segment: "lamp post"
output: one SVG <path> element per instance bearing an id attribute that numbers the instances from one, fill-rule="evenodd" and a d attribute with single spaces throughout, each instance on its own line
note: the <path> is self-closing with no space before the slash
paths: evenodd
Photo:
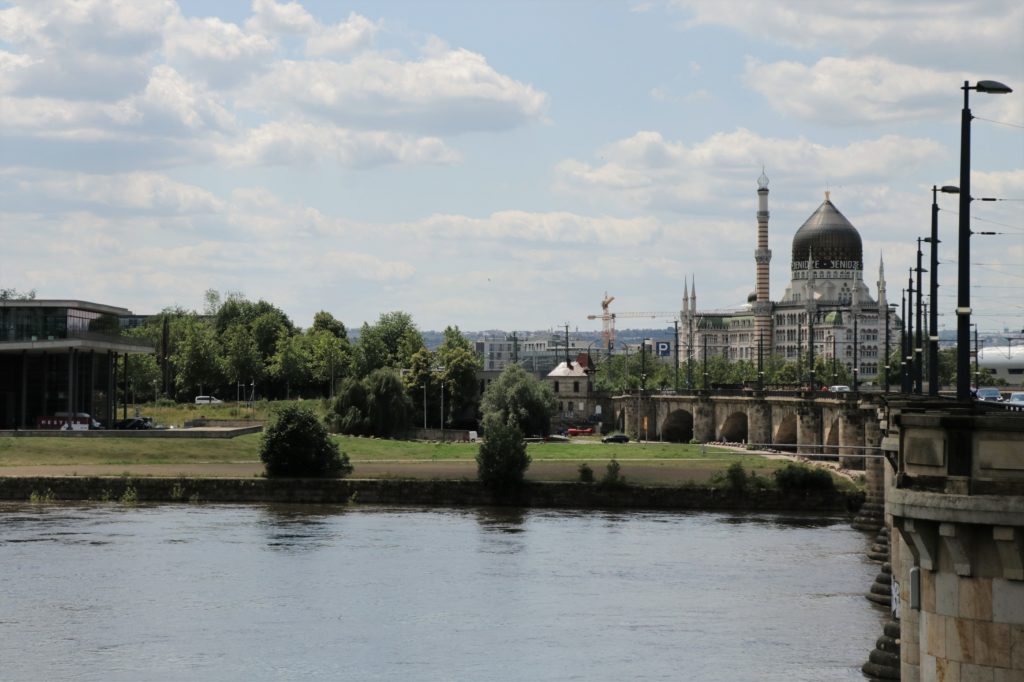
<path id="1" fill-rule="evenodd" d="M 922 364 L 923 360 L 922 323 L 922 258 L 923 254 L 921 247 L 922 239 L 918 236 L 917 265 L 915 269 L 916 275 L 916 289 L 917 293 L 915 311 L 916 334 L 914 338 L 914 392 L 920 396 L 923 391 L 922 383 L 923 379 L 923 371 Z"/>
<path id="2" fill-rule="evenodd" d="M 858 337 L 859 333 L 858 324 L 859 315 L 855 314 L 853 316 L 854 325 L 853 330 L 854 334 L 853 343 L 853 392 L 857 393 L 859 389 L 859 366 L 858 343 Z"/>
<path id="3" fill-rule="evenodd" d="M 933 185 L 933 199 L 931 217 L 931 230 L 930 237 L 925 240 L 930 243 L 930 287 L 929 296 L 928 367 L 929 396 L 937 396 L 939 391 L 938 333 L 937 329 L 938 303 L 938 281 L 937 277 L 938 261 L 937 248 L 941 241 L 938 237 L 938 218 L 939 208 L 937 202 L 937 193 L 959 194 L 959 188 L 955 186 L 945 185 L 940 188 Z"/>
<path id="4" fill-rule="evenodd" d="M 891 368 L 890 361 L 891 357 L 890 344 L 890 319 L 891 317 L 890 308 L 895 309 L 896 304 L 891 304 L 884 310 L 885 318 L 885 365 L 884 392 L 888 394 L 890 387 L 890 374 Z"/>
<path id="5" fill-rule="evenodd" d="M 958 259 L 957 330 L 957 399 L 961 401 L 969 401 L 971 397 L 970 388 L 970 356 L 969 352 L 971 315 L 970 298 L 970 205 L 971 199 L 970 176 L 970 125 L 972 117 L 969 107 L 969 91 L 973 89 L 980 93 L 993 94 L 1006 94 L 1012 92 L 1011 88 L 999 82 L 990 80 L 982 80 L 972 87 L 968 81 L 963 83 L 964 101 L 961 120 L 960 186 L 959 203 Z"/>

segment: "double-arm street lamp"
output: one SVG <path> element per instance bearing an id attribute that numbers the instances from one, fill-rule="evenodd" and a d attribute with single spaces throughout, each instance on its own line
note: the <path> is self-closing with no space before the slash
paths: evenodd
<path id="1" fill-rule="evenodd" d="M 945 185 L 940 188 L 933 185 L 932 191 L 933 195 L 930 236 L 924 240 L 930 244 L 929 319 L 928 342 L 928 377 L 929 395 L 937 396 L 939 392 L 938 327 L 938 287 L 937 272 L 938 266 L 937 245 L 942 242 L 938 237 L 938 218 L 939 208 L 937 202 L 937 193 L 959 194 L 960 190 L 957 186 Z"/>
<path id="2" fill-rule="evenodd" d="M 971 199 L 970 176 L 970 125 L 972 117 L 969 107 L 969 91 L 974 90 L 988 94 L 1006 94 L 1012 92 L 1011 88 L 999 82 L 990 80 L 982 80 L 972 87 L 968 80 L 963 83 L 964 101 L 961 120 L 961 134 L 958 255 L 957 335 L 957 399 L 961 401 L 969 401 L 971 397 L 970 388 L 970 318 L 971 314 L 970 299 L 970 205 Z"/>

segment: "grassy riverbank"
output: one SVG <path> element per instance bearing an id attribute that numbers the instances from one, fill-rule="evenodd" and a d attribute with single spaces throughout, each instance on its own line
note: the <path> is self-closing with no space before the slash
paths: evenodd
<path id="1" fill-rule="evenodd" d="M 229 477 L 261 476 L 263 468 L 258 456 L 260 436 L 256 434 L 230 439 L 91 439 L 0 437 L 0 475 L 101 475 Z M 531 480 L 576 481 L 580 464 L 587 463 L 599 478 L 612 456 L 622 464 L 622 473 L 635 483 L 673 485 L 685 482 L 705 482 L 737 460 L 748 470 L 766 476 L 786 462 L 722 448 L 662 443 L 603 444 L 595 439 L 568 442 L 529 444 L 528 451 L 534 461 L 526 477 Z M 469 443 L 442 443 L 387 440 L 334 436 L 341 449 L 348 454 L 355 468 L 354 478 L 475 479 L 477 445 Z"/>

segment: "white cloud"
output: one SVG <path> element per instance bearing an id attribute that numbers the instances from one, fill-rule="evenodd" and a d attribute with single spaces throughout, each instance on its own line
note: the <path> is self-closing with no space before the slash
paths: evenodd
<path id="1" fill-rule="evenodd" d="M 751 174 L 764 163 L 781 170 L 788 182 L 822 184 L 826 182 L 871 183 L 893 172 L 908 172 L 943 157 L 944 149 L 931 140 L 888 135 L 872 140 L 855 141 L 841 146 L 826 146 L 804 138 L 790 139 L 764 137 L 746 129 L 739 129 L 731 133 L 718 133 L 692 146 L 667 140 L 658 132 L 644 131 L 606 146 L 597 153 L 603 161 L 597 165 L 573 159 L 561 161 L 556 168 L 556 185 L 565 190 L 612 198 L 629 207 L 709 210 L 716 201 L 742 191 L 751 181 Z"/>
<path id="2" fill-rule="evenodd" d="M 657 234 L 658 224 L 653 218 L 618 218 L 607 216 L 589 216 L 566 212 L 534 212 L 515 210 L 498 211 L 485 218 L 475 218 L 459 215 L 433 215 L 426 219 L 405 226 L 406 230 L 416 233 L 422 238 L 459 240 L 470 238 L 474 239 L 547 242 L 564 244 L 568 248 L 583 248 L 594 244 L 613 245 L 651 241 Z"/>
<path id="3" fill-rule="evenodd" d="M 277 42 L 261 33 L 245 31 L 237 25 L 215 17 L 199 18 L 187 18 L 179 16 L 168 25 L 165 52 L 169 60 L 180 63 L 191 73 L 209 82 L 222 85 L 230 85 L 242 81 L 268 63 L 277 48 Z"/>
<path id="4" fill-rule="evenodd" d="M 456 162 L 460 156 L 437 137 L 416 137 L 384 131 L 356 131 L 298 121 L 293 122 L 275 121 L 250 130 L 240 142 L 220 145 L 220 156 L 230 163 L 249 165 L 308 165 L 313 163 L 336 164 L 352 168 L 364 168 L 394 163 L 416 164 L 420 163 L 447 164 Z"/>
<path id="5" fill-rule="evenodd" d="M 330 26 L 319 26 L 307 39 L 306 50 L 307 55 L 318 57 L 330 54 L 344 54 L 368 47 L 373 43 L 374 37 L 379 29 L 379 25 L 352 11 L 346 20 Z"/>
<path id="6" fill-rule="evenodd" d="M 791 61 L 765 63 L 748 57 L 744 77 L 745 84 L 765 97 L 773 108 L 784 114 L 807 120 L 847 125 L 882 124 L 904 121 L 941 119 L 955 116 L 958 110 L 951 103 L 958 83 L 973 78 L 970 74 L 946 72 L 900 64 L 884 58 L 870 56 L 861 58 L 824 57 L 811 66 Z M 1023 114 L 1022 104 L 1003 100 Z"/>
<path id="7" fill-rule="evenodd" d="M 348 126 L 379 129 L 384 127 L 455 132 L 471 130 L 496 130 L 514 127 L 541 117 L 547 105 L 547 96 L 530 86 L 495 71 L 482 55 L 459 49 L 425 57 L 419 61 L 399 61 L 377 53 L 360 54 L 347 64 L 330 61 L 281 61 L 247 89 L 242 101 L 249 106 L 273 110 L 288 108 Z"/>
<path id="8" fill-rule="evenodd" d="M 79 206 L 98 212 L 109 210 L 124 213 L 139 214 L 143 213 L 175 216 L 218 213 L 224 209 L 224 204 L 208 191 L 193 185 L 179 182 L 161 174 L 139 172 L 107 175 L 55 173 L 32 179 L 19 180 L 14 187 L 17 193 L 31 195 L 34 201 L 43 201 L 70 211 Z"/>
<path id="9" fill-rule="evenodd" d="M 687 12 L 691 17 L 684 23 L 688 29 L 712 24 L 726 26 L 761 39 L 805 49 L 838 47 L 857 54 L 881 54 L 923 64 L 934 63 L 942 59 L 946 64 L 965 63 L 978 64 L 979 58 L 994 59 L 997 65 L 1008 48 L 1020 51 L 1020 28 L 1024 21 L 1024 6 L 1013 0 L 990 0 L 984 3 L 967 3 L 956 0 L 906 0 L 896 3 L 873 0 L 852 0 L 840 3 L 764 2 L 757 0 L 670 0 L 670 4 Z M 972 55 L 972 59 L 965 61 L 964 55 Z"/>
<path id="10" fill-rule="evenodd" d="M 404 261 L 386 260 L 370 254 L 345 251 L 330 251 L 324 255 L 321 261 L 321 265 L 334 271 L 334 275 L 348 276 L 377 282 L 402 281 L 410 279 L 416 273 L 416 268 Z"/>
<path id="11" fill-rule="evenodd" d="M 252 6 L 253 14 L 248 23 L 252 27 L 268 33 L 273 33 L 297 35 L 308 33 L 316 28 L 317 22 L 301 4 L 297 2 L 278 3 L 273 0 L 253 0 Z"/>

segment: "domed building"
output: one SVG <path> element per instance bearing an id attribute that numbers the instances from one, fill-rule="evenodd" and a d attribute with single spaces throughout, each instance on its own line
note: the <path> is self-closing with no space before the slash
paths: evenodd
<path id="1" fill-rule="evenodd" d="M 744 307 L 734 310 L 700 311 L 696 304 L 695 282 L 684 288 L 679 345 L 682 362 L 688 357 L 700 361 L 705 353 L 722 355 L 732 360 L 752 360 L 774 354 L 806 367 L 822 358 L 842 364 L 864 382 L 876 381 L 884 365 L 886 314 L 892 314 L 886 301 L 884 271 L 880 261 L 875 298 L 863 280 L 863 248 L 860 233 L 832 202 L 827 191 L 823 202 L 794 233 L 791 250 L 790 283 L 780 300 L 772 302 L 769 290 L 769 270 L 772 253 L 768 247 L 768 178 L 763 172 L 758 181 L 758 223 L 755 288 Z M 890 349 L 896 345 L 895 317 L 890 320 Z M 815 377 L 818 383 L 829 384 L 829 376 Z"/>

